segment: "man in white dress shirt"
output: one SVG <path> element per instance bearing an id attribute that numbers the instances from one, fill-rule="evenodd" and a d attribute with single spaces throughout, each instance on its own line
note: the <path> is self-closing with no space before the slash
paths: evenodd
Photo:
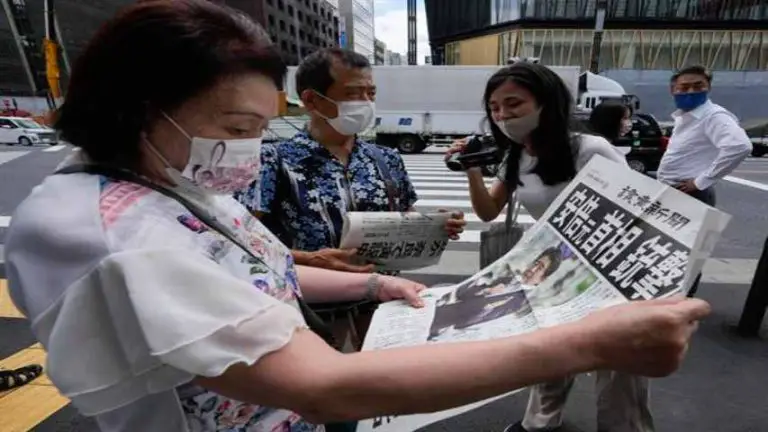
<path id="1" fill-rule="evenodd" d="M 721 179 L 732 172 L 752 152 L 752 145 L 744 129 L 739 126 L 738 118 L 726 109 L 710 101 L 708 97 L 712 81 L 712 74 L 704 66 L 689 66 L 679 71 L 672 76 L 670 85 L 677 109 L 672 115 L 674 119 L 674 129 L 667 149 L 658 168 L 657 177 L 659 181 L 672 186 L 713 207 L 716 203 L 714 186 Z M 700 275 L 688 294 L 693 297 L 698 287 Z"/>

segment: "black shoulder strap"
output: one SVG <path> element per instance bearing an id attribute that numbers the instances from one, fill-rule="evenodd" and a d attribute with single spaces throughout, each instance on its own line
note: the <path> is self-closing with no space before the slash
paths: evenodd
<path id="1" fill-rule="evenodd" d="M 372 144 L 369 148 L 377 166 L 377 168 L 385 184 L 387 191 L 389 210 L 393 212 L 398 211 L 396 203 L 397 192 L 397 188 L 383 155 L 377 144 Z"/>
<path id="2" fill-rule="evenodd" d="M 102 176 L 116 180 L 138 184 L 162 194 L 176 201 L 186 208 L 190 213 L 207 226 L 221 235 L 234 244 L 254 259 L 262 263 L 262 259 L 257 256 L 234 235 L 231 230 L 219 222 L 214 215 L 174 191 L 150 181 L 143 177 L 123 169 L 106 166 L 90 164 L 76 164 L 62 168 L 53 174 L 68 174 L 83 173 Z M 329 328 L 321 318 L 309 307 L 301 296 L 296 296 L 300 309 L 310 329 L 332 346 L 336 346 L 335 340 Z M 284 278 L 283 274 L 276 276 Z"/>

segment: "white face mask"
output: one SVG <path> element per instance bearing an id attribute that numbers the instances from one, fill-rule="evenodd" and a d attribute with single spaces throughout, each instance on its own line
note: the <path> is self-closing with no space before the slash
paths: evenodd
<path id="1" fill-rule="evenodd" d="M 351 136 L 363 132 L 372 126 L 375 119 L 375 103 L 371 101 L 349 101 L 337 102 L 315 91 L 315 93 L 336 105 L 338 115 L 334 118 L 329 118 L 316 111 L 316 113 L 326 120 L 331 127 L 341 134 L 347 136 Z"/>
<path id="2" fill-rule="evenodd" d="M 627 119 L 623 119 L 622 122 L 620 131 L 620 135 L 622 136 L 627 134 L 631 131 L 633 127 L 633 123 L 631 120 Z"/>
<path id="3" fill-rule="evenodd" d="M 522 117 L 500 120 L 495 122 L 504 135 L 514 142 L 518 143 L 522 143 L 525 138 L 534 130 L 539 126 L 539 119 L 541 110 L 538 110 Z"/>
<path id="4" fill-rule="evenodd" d="M 192 192 L 198 192 L 198 189 L 211 194 L 226 195 L 248 188 L 251 184 L 259 179 L 261 167 L 260 154 L 262 139 L 258 138 L 224 140 L 192 137 L 169 116 L 163 113 L 164 117 L 171 123 L 186 137 L 190 140 L 190 154 L 189 159 L 184 169 L 180 171 L 172 167 L 165 157 L 150 143 L 150 148 L 155 154 L 166 166 L 166 173 L 176 184 L 179 188 Z"/>

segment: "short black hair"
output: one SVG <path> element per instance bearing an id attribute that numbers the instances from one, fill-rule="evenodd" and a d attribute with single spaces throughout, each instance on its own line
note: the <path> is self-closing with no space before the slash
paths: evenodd
<path id="1" fill-rule="evenodd" d="M 102 26 L 74 65 L 65 101 L 58 111 L 55 126 L 61 133 L 63 139 L 80 148 L 95 162 L 132 169 L 137 167 L 141 158 L 141 134 L 160 111 L 171 112 L 187 101 L 212 87 L 224 76 L 242 73 L 259 73 L 269 78 L 278 87 L 282 85 L 287 68 L 263 28 L 242 13 L 228 7 L 204 0 L 145 0 L 131 4 Z"/>
<path id="2" fill-rule="evenodd" d="M 311 89 L 316 91 L 324 95 L 333 84 L 335 80 L 330 71 L 335 60 L 345 66 L 354 69 L 370 69 L 371 65 L 368 59 L 363 55 L 354 51 L 340 48 L 323 48 L 311 54 L 304 59 L 299 66 L 296 73 L 296 87 L 298 95 L 302 94 L 304 90 Z"/>
<path id="3" fill-rule="evenodd" d="M 550 276 L 556 272 L 559 268 L 561 264 L 562 260 L 562 254 L 559 247 L 555 246 L 547 249 L 542 252 L 537 258 L 534 262 L 536 262 L 546 257 L 550 260 L 550 264 L 547 268 L 544 275 L 546 277 Z"/>
<path id="4" fill-rule="evenodd" d="M 676 71 L 672 76 L 670 80 L 671 83 L 674 83 L 680 76 L 688 74 L 699 75 L 704 76 L 707 82 L 711 84 L 713 77 L 711 71 L 706 67 L 702 65 L 690 65 Z"/>

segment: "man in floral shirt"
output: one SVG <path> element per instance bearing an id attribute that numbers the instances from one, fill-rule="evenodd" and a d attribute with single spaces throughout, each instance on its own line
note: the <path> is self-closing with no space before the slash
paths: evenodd
<path id="1" fill-rule="evenodd" d="M 356 251 L 338 249 L 341 238 L 344 214 L 349 211 L 410 211 L 418 198 L 399 154 L 394 150 L 362 141 L 356 135 L 371 127 L 375 120 L 375 88 L 370 64 L 365 57 L 352 51 L 332 48 L 317 51 L 305 59 L 296 72 L 296 89 L 311 118 L 306 129 L 287 141 L 277 144 L 265 144 L 262 148 L 262 176 L 260 181 L 237 198 L 259 217 L 265 225 L 293 250 L 296 263 L 345 271 L 372 272 L 374 265 L 356 266 L 350 262 Z M 465 223 L 460 212 L 447 222 L 446 228 L 453 238 L 457 237 Z"/>

